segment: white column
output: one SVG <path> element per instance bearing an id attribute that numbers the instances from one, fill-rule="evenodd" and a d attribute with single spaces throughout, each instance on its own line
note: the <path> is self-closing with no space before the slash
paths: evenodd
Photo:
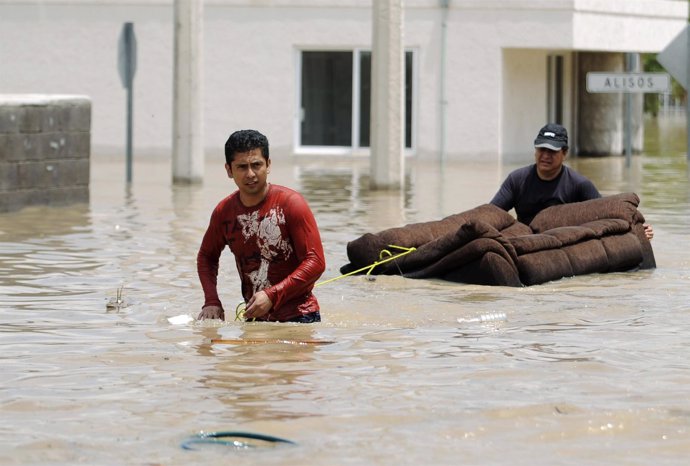
<path id="1" fill-rule="evenodd" d="M 203 0 L 174 0 L 174 27 L 173 140 L 173 182 L 178 183 L 200 183 L 203 178 L 204 168 L 202 71 L 203 29 Z"/>
<path id="2" fill-rule="evenodd" d="M 404 186 L 404 60 L 403 33 L 403 11 L 402 0 L 373 0 L 372 82 L 371 101 L 371 117 L 370 140 L 371 154 L 370 158 L 371 170 L 371 189 L 397 189 Z"/>

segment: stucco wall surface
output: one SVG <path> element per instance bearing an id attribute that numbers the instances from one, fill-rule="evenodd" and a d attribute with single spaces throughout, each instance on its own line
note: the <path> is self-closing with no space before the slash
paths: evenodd
<path id="1" fill-rule="evenodd" d="M 446 19 L 446 43 L 442 43 L 444 12 L 437 0 L 406 0 L 404 46 L 416 52 L 414 135 L 416 155 L 434 157 L 445 144 L 447 158 L 499 160 L 504 149 L 530 143 L 535 124 L 546 119 L 546 109 L 527 97 L 546 90 L 546 75 L 536 62 L 533 76 L 524 70 L 518 80 L 506 82 L 506 72 L 520 66 L 520 54 L 505 53 L 511 50 L 535 50 L 530 60 L 545 60 L 548 53 L 580 51 L 660 51 L 687 23 L 687 2 L 668 0 L 451 0 Z M 159 153 L 169 155 L 172 143 L 173 0 L 70 0 L 0 0 L 0 92 L 77 94 L 89 96 L 93 103 L 92 136 L 94 153 L 125 153 L 126 95 L 117 72 L 118 39 L 124 22 L 134 21 L 138 47 L 138 63 L 134 86 L 134 145 L 137 156 Z M 299 53 L 304 50 L 347 50 L 371 48 L 371 0 L 204 0 L 204 142 L 208 156 L 222 159 L 222 144 L 232 129 L 254 127 L 267 133 L 275 150 L 294 151 L 299 123 Z M 529 109 L 531 120 L 523 125 L 508 113 L 520 108 Z M 529 135 L 517 139 L 524 126 L 530 126 Z M 507 91 L 514 97 L 506 100 Z"/>

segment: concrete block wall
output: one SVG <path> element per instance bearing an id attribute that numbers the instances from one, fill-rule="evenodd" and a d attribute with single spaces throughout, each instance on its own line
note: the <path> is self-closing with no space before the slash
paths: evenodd
<path id="1" fill-rule="evenodd" d="M 0 212 L 14 211 L 30 205 L 64 205 L 89 201 L 91 102 L 88 97 L 63 95 L 0 95 Z"/>

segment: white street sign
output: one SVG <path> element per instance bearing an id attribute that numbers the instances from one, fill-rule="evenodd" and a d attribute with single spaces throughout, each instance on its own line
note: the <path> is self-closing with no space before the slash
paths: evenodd
<path id="1" fill-rule="evenodd" d="M 586 78 L 586 85 L 588 93 L 662 93 L 670 91 L 670 76 L 666 73 L 620 73 L 598 72 L 588 72 Z"/>

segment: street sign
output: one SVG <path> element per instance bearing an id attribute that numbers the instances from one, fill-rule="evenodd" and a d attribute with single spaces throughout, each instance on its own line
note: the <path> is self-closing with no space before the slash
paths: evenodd
<path id="1" fill-rule="evenodd" d="M 657 56 L 657 61 L 681 84 L 684 89 L 688 89 L 687 69 L 688 49 L 688 26 L 686 26 Z"/>
<path id="2" fill-rule="evenodd" d="M 586 78 L 586 85 L 588 93 L 662 93 L 670 91 L 671 85 L 669 73 L 620 73 L 598 72 L 588 72 Z"/>
<path id="3" fill-rule="evenodd" d="M 134 33 L 134 24 L 130 22 L 126 22 L 123 26 L 118 43 L 118 70 L 123 86 L 127 92 L 127 109 L 126 164 L 126 180 L 129 184 L 132 180 L 133 122 L 133 86 L 137 63 L 137 44 L 136 37 Z"/>
<path id="4" fill-rule="evenodd" d="M 119 40 L 118 47 L 118 71 L 124 88 L 130 88 L 136 71 L 137 61 L 137 43 L 133 23 L 127 21 L 123 26 Z"/>

